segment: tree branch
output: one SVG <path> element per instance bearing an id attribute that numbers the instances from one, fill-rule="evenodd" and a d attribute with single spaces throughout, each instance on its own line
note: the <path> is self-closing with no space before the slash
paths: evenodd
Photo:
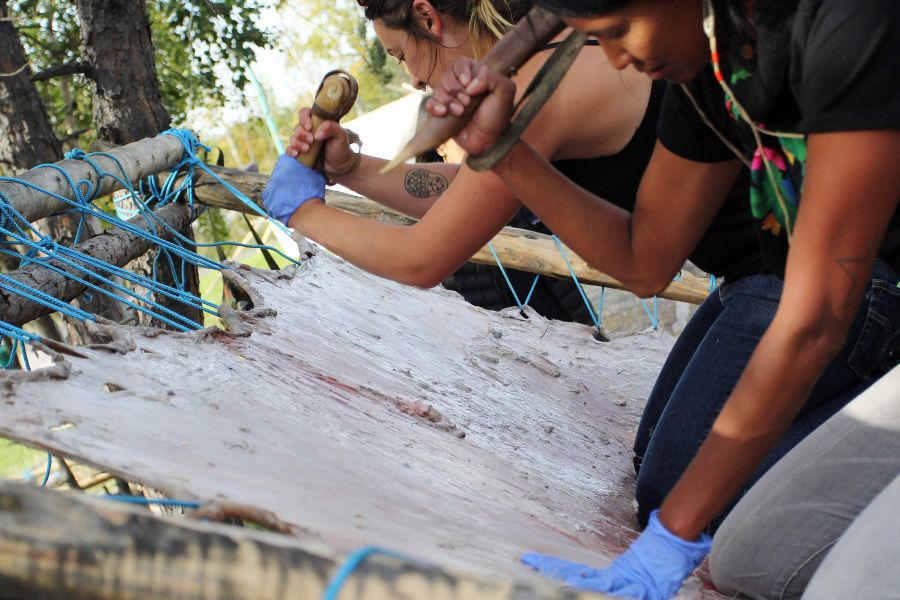
<path id="1" fill-rule="evenodd" d="M 32 81 L 42 81 L 53 78 L 74 74 L 82 74 L 90 76 L 92 72 L 92 68 L 87 62 L 81 61 L 75 61 L 52 67 L 35 74 L 31 78 Z"/>
<path id="2" fill-rule="evenodd" d="M 13 77 L 19 74 L 23 71 L 30 66 L 30 62 L 26 62 L 21 66 L 17 69 L 11 72 L 0 73 L 0 77 Z"/>
<path id="3" fill-rule="evenodd" d="M 59 139 L 60 144 L 64 144 L 69 141 L 77 138 L 83 134 L 91 131 L 91 128 L 84 128 L 72 132 Z"/>

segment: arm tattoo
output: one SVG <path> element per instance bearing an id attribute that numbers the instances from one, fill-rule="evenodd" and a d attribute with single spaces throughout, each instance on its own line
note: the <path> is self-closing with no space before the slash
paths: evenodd
<path id="1" fill-rule="evenodd" d="M 443 175 L 421 168 L 415 168 L 407 172 L 405 179 L 405 189 L 412 196 L 420 198 L 426 198 L 432 196 L 439 196 L 447 189 L 448 185 L 447 179 Z"/>
<path id="2" fill-rule="evenodd" d="M 859 288 L 867 285 L 868 281 L 861 276 L 860 270 L 864 269 L 865 265 L 870 264 L 872 259 L 878 248 L 878 243 L 874 242 L 863 257 L 853 257 L 839 258 L 835 260 L 835 264 L 844 272 L 850 281 L 850 288 L 842 306 L 846 307 L 853 304 L 860 293 Z"/>

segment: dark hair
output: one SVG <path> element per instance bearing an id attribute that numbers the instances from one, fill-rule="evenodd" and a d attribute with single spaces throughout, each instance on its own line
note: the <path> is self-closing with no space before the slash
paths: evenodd
<path id="1" fill-rule="evenodd" d="M 555 14 L 565 17 L 578 17 L 599 16 L 613 12 L 620 9 L 629 4 L 633 0 L 532 0 L 533 4 L 540 6 Z"/>

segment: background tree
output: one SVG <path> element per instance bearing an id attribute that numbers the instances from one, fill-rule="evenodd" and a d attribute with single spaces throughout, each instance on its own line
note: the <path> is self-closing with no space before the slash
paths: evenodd
<path id="1" fill-rule="evenodd" d="M 31 65 L 26 61 L 25 53 L 12 20 L 0 21 L 0 72 L 5 73 L 0 80 L 0 171 L 14 175 L 42 163 L 54 162 L 62 158 L 62 145 L 54 132 L 32 77 Z M 41 318 L 30 327 L 44 337 L 77 343 L 86 339 L 84 330 L 76 321 L 59 319 L 58 324 L 49 318 Z M 36 224 L 41 234 L 50 236 L 60 244 L 73 245 L 80 220 L 79 216 L 66 214 L 50 217 Z M 91 301 L 75 301 L 83 309 L 116 320 L 122 317 L 121 305 L 97 294 Z M 0 254 L 0 267 L 5 273 L 18 268 L 18 261 L 10 255 Z M 95 221 L 89 219 L 84 229 L 87 237 L 100 230 Z M 8 8 L 5 0 L 0 0 L 0 14 L 8 15 Z"/>
<path id="2" fill-rule="evenodd" d="M 396 60 L 390 59 L 375 36 L 356 0 L 282 0 L 279 5 L 283 15 L 282 21 L 290 42 L 287 50 L 305 58 L 323 72 L 333 68 L 342 68 L 352 73 L 359 80 L 360 92 L 354 112 L 348 118 L 367 112 L 397 98 L 407 92 L 400 86 L 409 80 L 405 71 Z"/>

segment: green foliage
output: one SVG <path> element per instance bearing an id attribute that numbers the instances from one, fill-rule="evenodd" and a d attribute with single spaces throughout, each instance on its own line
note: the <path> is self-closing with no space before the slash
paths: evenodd
<path id="1" fill-rule="evenodd" d="M 163 102 L 176 124 L 182 121 L 188 109 L 198 105 L 221 105 L 225 99 L 225 88 L 232 85 L 240 89 L 247 83 L 246 67 L 255 60 L 257 49 L 271 46 L 272 33 L 258 26 L 260 13 L 277 0 L 148 0 L 147 5 Z M 10 0 L 9 7 L 35 73 L 80 59 L 80 25 L 74 3 L 61 0 Z M 60 137 L 91 126 L 90 91 L 84 76 L 76 75 L 39 83 L 39 90 L 45 103 L 50 120 Z M 218 72 L 225 73 L 223 82 L 215 71 L 216 64 L 226 66 Z M 82 146 L 87 140 L 82 138 L 76 142 Z"/>
<path id="2" fill-rule="evenodd" d="M 31 63 L 32 71 L 36 73 L 52 67 L 80 60 L 80 31 L 74 3 L 55 0 L 10 0 L 9 5 L 10 14 L 14 16 L 19 35 Z M 92 122 L 90 89 L 84 77 L 80 75 L 36 83 L 42 97 L 52 126 L 60 137 L 89 128 Z"/>
<path id="3" fill-rule="evenodd" d="M 271 47 L 273 32 L 260 28 L 258 21 L 261 12 L 273 4 L 274 0 L 196 0 L 189 2 L 182 0 L 148 0 L 147 6 L 156 50 L 156 62 L 164 103 L 176 122 L 182 120 L 188 107 L 204 104 L 220 105 L 225 101 L 224 84 L 229 83 L 239 90 L 248 83 L 247 68 L 255 59 L 257 49 Z M 225 66 L 230 81 L 219 81 L 214 70 L 217 65 Z"/>
<path id="4" fill-rule="evenodd" d="M 39 468 L 46 463 L 46 452 L 28 448 L 6 439 L 0 439 L 0 477 L 7 478 L 13 477 L 18 478 L 22 477 L 24 472 L 34 470 Z"/>
<path id="5" fill-rule="evenodd" d="M 292 23 L 293 31 L 286 25 L 293 52 L 309 58 L 310 62 L 324 65 L 321 72 L 336 68 L 342 68 L 352 73 L 359 80 L 360 92 L 355 111 L 349 116 L 369 111 L 404 94 L 401 83 L 408 81 L 408 76 L 399 64 L 390 60 L 372 31 L 371 26 L 364 18 L 363 11 L 354 0 L 282 0 L 280 4 L 285 23 Z"/>

